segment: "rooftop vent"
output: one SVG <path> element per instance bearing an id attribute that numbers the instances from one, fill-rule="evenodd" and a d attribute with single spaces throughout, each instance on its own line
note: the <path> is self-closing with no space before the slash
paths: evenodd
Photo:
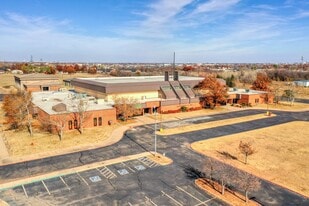
<path id="1" fill-rule="evenodd" d="M 179 79 L 179 75 L 178 71 L 174 71 L 173 75 L 173 79 L 174 81 L 178 81 Z"/>
<path id="2" fill-rule="evenodd" d="M 165 74 L 164 82 L 165 81 L 169 81 L 169 75 L 168 71 L 165 71 L 164 75 Z"/>

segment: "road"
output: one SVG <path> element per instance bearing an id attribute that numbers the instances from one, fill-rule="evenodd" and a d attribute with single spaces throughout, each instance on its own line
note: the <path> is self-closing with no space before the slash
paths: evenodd
<path id="1" fill-rule="evenodd" d="M 277 115 L 269 118 L 240 123 L 192 132 L 164 137 L 158 136 L 157 148 L 158 152 L 164 154 L 173 160 L 173 164 L 167 166 L 150 169 L 144 172 L 142 180 L 138 178 L 140 173 L 131 174 L 131 176 L 121 177 L 109 183 L 114 189 L 102 194 L 101 199 L 93 194 L 88 194 L 88 199 L 103 200 L 107 193 L 109 199 L 116 201 L 115 205 L 126 205 L 130 202 L 133 202 L 128 199 L 134 197 L 135 205 L 144 205 L 145 198 L 137 196 L 142 193 L 148 198 L 156 200 L 164 205 L 164 201 L 158 198 L 162 196 L 168 197 L 169 195 L 164 195 L 164 189 L 172 194 L 180 186 L 195 193 L 197 192 L 190 187 L 194 187 L 193 180 L 187 177 L 184 168 L 189 165 L 199 170 L 203 170 L 203 165 L 205 158 L 188 148 L 189 144 L 196 141 L 257 129 L 298 120 L 309 121 L 309 112 L 292 112 L 272 111 Z M 5 166 L 0 167 L 0 179 L 11 179 L 20 178 L 83 165 L 113 158 L 154 150 L 154 125 L 144 125 L 126 132 L 125 137 L 120 141 L 112 146 L 47 158 Z M 264 205 L 309 205 L 309 199 L 276 185 L 263 180 L 261 189 L 253 194 Z M 212 115 L 209 118 L 197 119 L 192 118 L 191 123 L 195 124 L 203 122 L 207 122 L 243 116 L 265 113 L 263 110 L 241 110 L 243 111 Z M 70 196 L 61 196 L 61 200 L 53 195 L 53 201 L 60 201 L 59 204 L 63 204 L 67 201 L 70 206 Z M 218 201 L 213 201 L 212 205 L 225 205 Z M 40 197 L 43 199 L 50 200 L 52 196 Z M 0 199 L 6 194 L 2 191 L 0 194 Z M 80 202 L 75 205 L 82 205 L 85 203 Z M 85 190 L 81 191 L 76 192 L 82 194 Z M 116 186 L 122 183 L 122 187 Z M 130 187 L 134 182 L 135 186 Z M 106 203 L 108 206 L 111 202 Z M 140 187 L 141 183 L 144 187 Z M 187 200 L 180 200 L 183 202 Z"/>

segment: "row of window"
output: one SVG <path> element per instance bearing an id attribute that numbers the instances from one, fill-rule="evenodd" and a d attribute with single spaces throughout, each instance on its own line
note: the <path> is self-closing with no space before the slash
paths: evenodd
<path id="1" fill-rule="evenodd" d="M 93 125 L 96 126 L 102 126 L 102 117 L 98 117 L 100 118 L 93 118 Z"/>
<path id="2" fill-rule="evenodd" d="M 78 128 L 78 121 L 76 120 L 72 121 L 71 119 L 69 122 L 68 120 L 68 126 L 69 130 L 72 130 L 73 128 L 76 129 Z M 97 117 L 99 118 L 93 118 L 93 126 L 101 126 L 103 125 L 103 121 L 102 117 Z"/>
<path id="3" fill-rule="evenodd" d="M 68 123 L 68 127 L 71 131 L 72 130 L 74 125 L 74 129 L 77 129 L 78 128 L 78 124 L 77 120 L 72 121 L 71 119 Z"/>

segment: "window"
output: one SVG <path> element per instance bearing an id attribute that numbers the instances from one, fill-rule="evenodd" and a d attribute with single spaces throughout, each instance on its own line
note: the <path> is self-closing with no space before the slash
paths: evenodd
<path id="1" fill-rule="evenodd" d="M 101 126 L 102 126 L 102 117 L 99 117 L 98 120 L 98 125 Z"/>
<path id="2" fill-rule="evenodd" d="M 49 91 L 49 87 L 42 87 L 42 91 Z"/>
<path id="3" fill-rule="evenodd" d="M 259 99 L 255 99 L 255 103 L 259 103 Z"/>
<path id="4" fill-rule="evenodd" d="M 70 120 L 68 123 L 69 130 L 72 130 L 73 126 L 73 122 Z"/>
<path id="5" fill-rule="evenodd" d="M 77 129 L 78 127 L 78 121 L 76 120 L 74 120 L 74 129 Z"/>
<path id="6" fill-rule="evenodd" d="M 93 121 L 94 126 L 97 126 L 97 118 L 94 118 Z"/>

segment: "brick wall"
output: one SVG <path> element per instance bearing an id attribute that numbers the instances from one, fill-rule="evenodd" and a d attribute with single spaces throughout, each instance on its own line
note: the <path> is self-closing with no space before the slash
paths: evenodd
<path id="1" fill-rule="evenodd" d="M 112 109 L 100 110 L 96 110 L 90 111 L 85 113 L 85 117 L 83 127 L 85 128 L 102 127 L 107 126 L 110 124 L 114 124 L 116 121 L 116 112 L 115 108 L 110 108 Z M 64 122 L 65 126 L 64 131 L 73 130 L 77 128 L 79 124 L 78 119 L 73 113 L 64 114 L 60 114 L 50 115 L 45 112 L 39 108 L 37 108 L 37 112 L 38 116 L 37 118 L 41 123 L 42 125 L 47 124 L 46 126 L 47 126 L 49 121 L 56 122 Z M 56 127 L 52 125 L 50 129 L 52 133 L 56 133 Z M 96 127 L 94 121 L 94 120 L 96 120 Z M 100 123 L 100 119 L 101 121 L 101 126 Z"/>
<path id="2" fill-rule="evenodd" d="M 200 103 L 192 103 L 190 104 L 174 105 L 165 106 L 161 106 L 159 109 L 159 112 L 162 113 L 166 113 L 170 111 L 170 112 L 180 110 L 182 106 L 188 107 L 187 108 L 188 110 L 193 109 L 200 109 L 202 108 Z"/>

